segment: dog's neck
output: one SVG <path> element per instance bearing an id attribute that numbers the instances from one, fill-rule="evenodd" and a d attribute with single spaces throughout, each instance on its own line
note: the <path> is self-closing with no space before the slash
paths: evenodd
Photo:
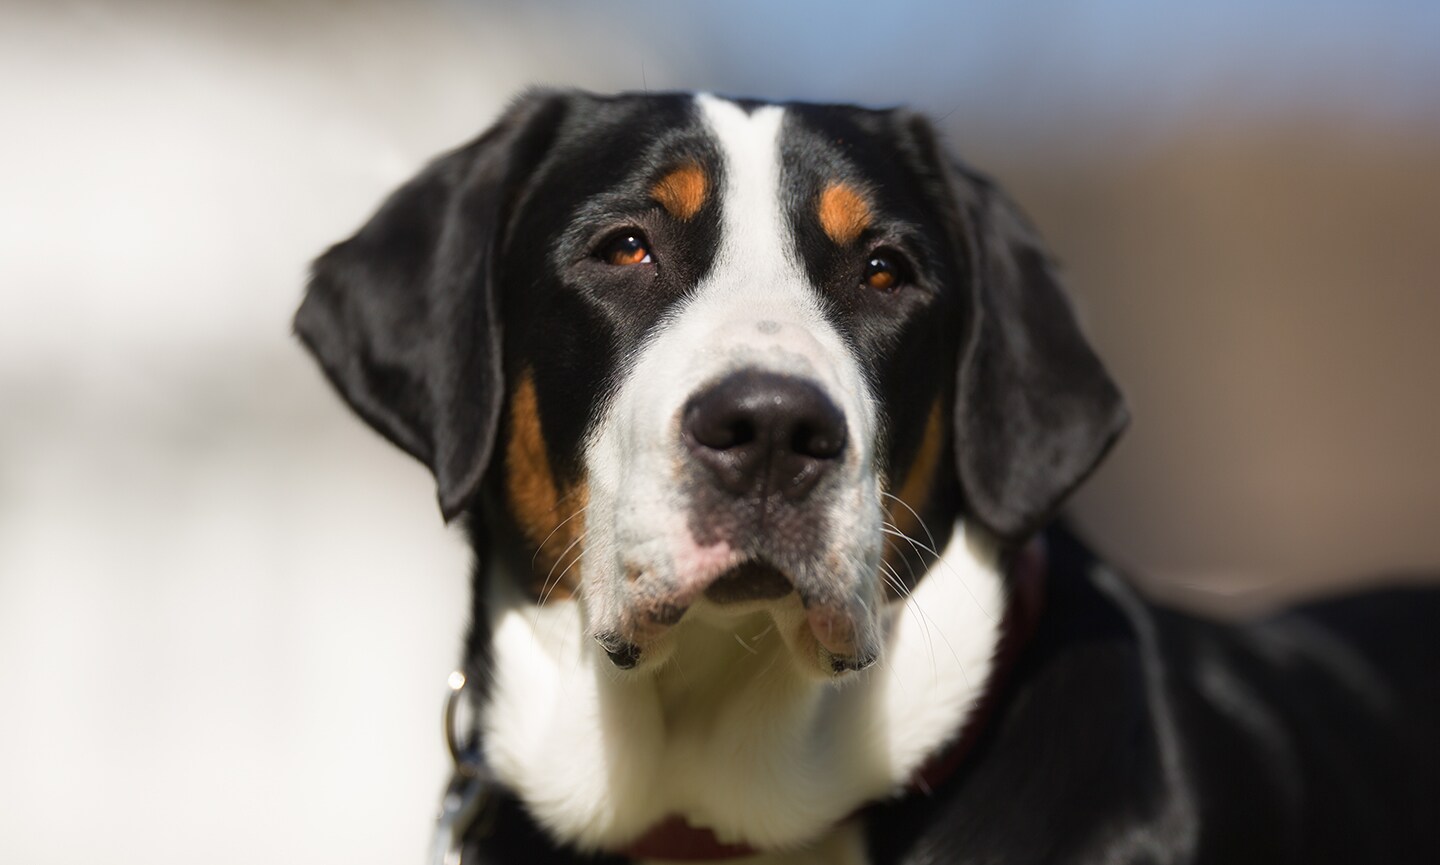
<path id="1" fill-rule="evenodd" d="M 677 815 L 724 841 L 767 849 L 796 847 L 816 840 L 862 805 L 903 788 L 926 759 L 949 743 L 963 726 L 989 681 L 1007 599 L 991 544 L 959 529 L 910 598 L 888 610 L 886 650 L 878 665 L 836 684 L 817 680 L 799 670 L 765 614 L 682 624 L 670 662 L 653 674 L 619 673 L 585 634 L 583 612 L 575 600 L 537 607 L 511 591 L 502 575 L 491 574 L 492 683 L 481 716 L 484 757 L 498 779 L 516 792 L 533 816 L 555 836 L 584 849 L 621 850 L 654 826 Z"/>

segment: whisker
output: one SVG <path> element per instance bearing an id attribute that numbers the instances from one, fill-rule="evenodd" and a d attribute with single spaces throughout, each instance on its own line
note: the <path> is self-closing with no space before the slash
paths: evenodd
<path id="1" fill-rule="evenodd" d="M 903 506 L 915 519 L 919 525 L 926 534 L 932 548 L 938 548 L 938 544 L 932 533 L 923 519 L 909 504 L 899 497 L 884 491 L 880 491 L 882 496 L 893 500 Z"/>
<path id="2" fill-rule="evenodd" d="M 913 595 L 913 590 L 906 584 L 892 565 L 882 559 L 879 563 L 882 569 L 882 576 L 887 584 L 893 588 L 902 600 L 908 603 Z"/>
<path id="3" fill-rule="evenodd" d="M 922 549 L 935 556 L 935 564 L 944 564 L 943 558 L 930 547 L 925 546 L 891 524 L 887 522 L 881 527 L 884 533 L 904 540 L 918 550 Z M 961 583 L 967 594 L 985 617 L 993 623 L 997 622 L 996 617 L 981 604 L 963 575 L 952 567 L 946 566 L 949 573 Z M 966 664 L 961 660 L 941 628 L 933 628 L 946 645 L 968 683 L 972 685 Z M 933 624 L 933 620 L 916 604 L 916 609 L 929 621 Z M 924 628 L 928 633 L 932 628 Z M 933 647 L 932 643 L 932 664 L 933 662 Z M 938 671 L 934 671 L 934 675 L 938 676 Z"/>
<path id="4" fill-rule="evenodd" d="M 538 631 L 541 613 L 542 609 L 550 597 L 572 567 L 582 559 L 584 552 L 583 544 L 579 549 L 574 557 L 551 583 L 550 577 L 554 574 L 555 569 L 570 551 L 583 543 L 588 533 L 581 533 L 565 549 L 556 560 L 542 585 L 534 610 L 532 618 L 532 631 Z"/>
<path id="5" fill-rule="evenodd" d="M 926 623 L 931 621 L 913 598 L 913 593 L 908 588 L 901 586 L 905 592 L 903 604 L 924 636 L 927 644 L 927 651 L 930 657 L 932 665 L 932 671 L 935 670 L 935 653 L 933 639 L 930 634 L 931 629 Z M 881 565 L 889 569 L 898 585 L 900 579 L 894 569 L 882 560 Z"/>
<path id="6" fill-rule="evenodd" d="M 904 540 L 917 550 L 923 550 L 932 554 L 936 559 L 935 564 L 944 564 L 943 560 L 934 550 L 917 541 L 888 523 L 882 526 L 882 532 Z M 997 621 L 996 617 L 981 604 L 968 583 L 961 574 L 952 567 L 947 566 L 947 570 L 961 582 L 962 586 L 983 615 L 992 622 Z"/>
<path id="7" fill-rule="evenodd" d="M 928 554 L 937 561 L 941 556 L 932 546 L 928 546 L 910 536 L 888 521 L 882 521 L 882 531 L 893 536 L 904 540 L 908 543 L 918 552 L 922 552 Z"/>
<path id="8" fill-rule="evenodd" d="M 547 589 L 551 584 L 551 579 L 555 574 L 555 570 L 575 546 L 582 542 L 587 533 L 582 532 L 573 539 L 570 543 L 556 558 L 556 559 L 542 584 L 542 601 Z M 563 580 L 563 571 L 561 577 Z"/>
<path id="9" fill-rule="evenodd" d="M 890 664 L 889 659 L 886 654 L 882 652 L 879 658 L 878 663 L 880 669 L 889 673 L 890 680 L 895 682 L 900 687 L 901 691 L 908 696 L 908 688 L 903 677 L 895 675 L 893 666 Z"/>
<path id="10" fill-rule="evenodd" d="M 910 557 L 903 552 L 893 540 L 886 538 L 885 543 L 888 549 L 894 552 L 899 559 L 905 564 L 910 575 L 912 583 L 918 582 L 919 576 L 916 572 L 914 564 L 910 561 Z"/>
<path id="11" fill-rule="evenodd" d="M 564 525 L 589 510 L 587 505 L 580 508 L 569 516 L 556 525 L 541 543 L 537 545 L 535 553 L 532 557 L 531 566 L 533 567 L 538 556 L 545 546 Z"/>
<path id="12" fill-rule="evenodd" d="M 548 598 L 564 579 L 566 575 L 583 557 L 584 550 L 582 546 L 572 559 L 549 586 L 547 590 L 542 585 L 542 592 L 539 602 L 542 607 Z M 581 533 L 561 555 L 561 559 L 557 559 L 556 566 L 562 560 L 565 554 L 582 542 L 586 535 Z"/>
<path id="13" fill-rule="evenodd" d="M 771 656 L 769 663 L 761 670 L 756 675 L 757 678 L 762 678 L 772 670 L 778 662 L 783 653 L 782 651 L 770 652 Z"/>

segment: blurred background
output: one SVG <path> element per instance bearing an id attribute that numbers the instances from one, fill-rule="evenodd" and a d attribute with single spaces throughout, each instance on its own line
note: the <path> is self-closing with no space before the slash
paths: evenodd
<path id="1" fill-rule="evenodd" d="M 1132 401 L 1134 427 L 1071 509 L 1095 544 L 1165 600 L 1234 616 L 1371 575 L 1440 572 L 1440 4 L 1407 1 L 895 3 L 427 2 L 51 3 L 0 5 L 0 656 L 0 863 L 419 863 L 446 768 L 438 722 L 445 677 L 458 656 L 469 565 L 459 538 L 441 525 L 427 473 L 350 417 L 288 334 L 308 258 L 351 231 L 426 158 L 477 133 L 517 89 L 534 81 L 602 90 L 696 88 L 767 97 L 910 104 L 933 113 L 963 157 L 997 176 L 1028 209 L 1067 267 L 1084 321 Z"/>

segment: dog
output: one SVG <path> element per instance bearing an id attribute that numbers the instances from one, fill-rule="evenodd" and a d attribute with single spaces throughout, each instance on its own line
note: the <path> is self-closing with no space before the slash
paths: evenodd
<path id="1" fill-rule="evenodd" d="M 1238 627 L 1204 622 L 1150 604 L 1055 521 L 1056 509 L 1096 466 L 1128 423 L 1122 395 L 1080 329 L 1049 254 L 1025 216 L 990 180 L 947 156 L 934 127 L 917 113 L 679 94 L 598 95 L 541 89 L 522 96 L 478 139 L 437 159 L 393 194 L 364 226 L 317 259 L 294 328 L 341 396 L 366 422 L 432 470 L 444 519 L 462 523 L 475 550 L 473 614 L 449 719 L 458 766 L 443 805 L 434 860 L 453 864 L 732 860 L 756 863 L 1440 863 L 1440 593 L 1410 588 L 1315 604 Z"/>

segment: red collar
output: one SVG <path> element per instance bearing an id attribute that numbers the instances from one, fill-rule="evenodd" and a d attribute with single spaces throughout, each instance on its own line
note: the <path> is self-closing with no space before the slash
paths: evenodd
<path id="1" fill-rule="evenodd" d="M 995 665 L 986 688 L 956 739 L 930 757 L 912 776 L 906 791 L 930 795 L 956 773 L 986 728 L 998 704 L 1002 688 L 1039 620 L 1044 597 L 1045 559 L 1043 549 L 1037 540 L 1016 552 L 1009 568 L 1011 596 L 1002 624 Z M 617 853 L 635 860 L 655 859 L 698 862 L 731 859 L 755 855 L 762 852 L 747 844 L 722 843 L 710 829 L 694 827 L 679 815 L 673 815 L 653 827 L 635 842 Z M 845 819 L 863 812 L 868 805 L 862 807 Z"/>

